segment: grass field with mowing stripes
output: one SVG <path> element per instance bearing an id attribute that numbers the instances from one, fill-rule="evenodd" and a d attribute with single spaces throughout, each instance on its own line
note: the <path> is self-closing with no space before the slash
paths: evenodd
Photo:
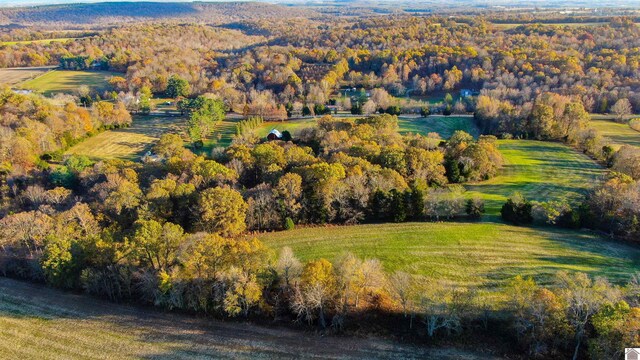
<path id="1" fill-rule="evenodd" d="M 619 146 L 627 144 L 627 145 L 640 146 L 640 133 L 629 126 L 627 122 L 623 123 L 618 123 L 610 120 L 598 119 L 593 119 L 589 122 L 589 126 L 599 131 L 601 135 L 611 140 L 615 145 Z"/>
<path id="2" fill-rule="evenodd" d="M 450 116 L 432 115 L 426 118 L 408 117 L 399 116 L 399 121 L 400 133 L 417 133 L 425 135 L 431 132 L 436 132 L 444 139 L 450 138 L 453 133 L 458 130 L 464 131 L 476 137 L 480 136 L 480 132 L 475 124 L 473 118 L 469 116 Z"/>
<path id="3" fill-rule="evenodd" d="M 498 147 L 504 158 L 505 164 L 496 177 L 479 183 L 466 185 L 468 197 L 477 196 L 485 200 L 487 213 L 491 215 L 498 215 L 501 207 L 510 195 L 516 192 L 521 192 L 528 200 L 545 201 L 560 201 L 565 200 L 574 205 L 582 199 L 583 195 L 604 177 L 606 170 L 593 161 L 587 156 L 559 143 L 525 140 L 498 140 Z"/>
<path id="4" fill-rule="evenodd" d="M 535 228 L 519 227 L 498 223 L 411 223 L 303 228 L 290 231 L 267 233 L 259 236 L 266 244 L 277 249 L 289 245 L 302 260 L 322 258 L 333 259 L 342 253 L 349 251 L 363 258 L 376 258 L 382 261 L 386 271 L 400 270 L 453 284 L 473 287 L 488 291 L 495 290 L 517 275 L 531 276 L 544 283 L 559 270 L 578 271 L 600 276 L 605 276 L 614 281 L 626 282 L 631 274 L 640 270 L 640 249 L 609 241 L 593 234 L 549 228 Z"/>
<path id="5" fill-rule="evenodd" d="M 139 160 L 142 155 L 151 148 L 154 143 L 159 139 L 162 134 L 168 131 L 178 131 L 178 128 L 184 123 L 184 119 L 173 117 L 149 116 L 134 116 L 132 125 L 128 128 L 105 131 L 87 139 L 84 141 L 70 148 L 64 155 L 85 155 L 95 160 L 110 159 L 119 158 L 117 159 Z"/>
<path id="6" fill-rule="evenodd" d="M 104 71 L 82 71 L 60 70 L 53 70 L 43 75 L 20 84 L 20 88 L 32 90 L 43 94 L 46 96 L 51 96 L 57 93 L 74 93 L 80 86 L 85 85 L 96 91 L 104 90 L 108 88 L 108 81 L 110 77 L 123 74 Z"/>

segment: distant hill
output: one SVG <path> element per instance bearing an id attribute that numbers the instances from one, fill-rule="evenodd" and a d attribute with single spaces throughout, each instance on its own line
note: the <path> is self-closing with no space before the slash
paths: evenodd
<path id="1" fill-rule="evenodd" d="M 105 2 L 99 3 L 48 5 L 23 7 L 0 8 L 0 25 L 19 24 L 26 25 L 47 23 L 52 24 L 100 24 L 104 25 L 117 23 L 141 21 L 153 19 L 179 19 L 203 21 L 211 23 L 217 23 L 258 18 L 263 19 L 314 15 L 313 11 L 305 9 L 272 4 L 252 2 L 184 3 L 152 2 Z"/>

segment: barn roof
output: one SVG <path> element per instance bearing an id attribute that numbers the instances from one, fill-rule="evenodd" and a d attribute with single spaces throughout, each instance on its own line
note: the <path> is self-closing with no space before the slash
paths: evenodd
<path id="1" fill-rule="evenodd" d="M 282 135 L 278 130 L 274 128 L 275 129 L 273 129 L 268 133 L 271 134 L 272 134 L 279 138 L 283 137 L 282 136 Z"/>

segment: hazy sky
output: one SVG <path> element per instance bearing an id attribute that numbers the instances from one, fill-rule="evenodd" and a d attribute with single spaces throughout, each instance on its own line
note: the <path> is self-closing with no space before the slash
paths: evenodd
<path id="1" fill-rule="evenodd" d="M 517 5 L 542 6 L 549 5 L 555 7 L 563 7 L 567 6 L 576 7 L 618 7 L 616 6 L 640 8 L 640 0 L 607 0 L 603 1 L 599 0 L 416 0 L 411 1 L 405 0 L 382 0 L 385 2 L 419 3 L 423 5 L 432 4 L 444 5 L 449 4 L 461 5 L 467 3 L 472 6 L 481 4 L 486 5 Z M 54 4 L 88 3 L 95 2 L 122 1 L 136 2 L 141 0 L 34 0 L 0 0 L 0 6 L 26 6 L 31 5 Z M 274 3 L 319 3 L 324 2 L 321 0 L 250 0 Z M 142 0 L 142 1 L 165 2 L 191 2 L 191 0 Z M 244 0 L 200 0 L 206 2 L 242 1 Z M 367 0 L 357 0 L 354 2 L 367 2 Z M 371 0 L 370 2 L 375 3 L 380 1 Z M 334 1 L 327 1 L 330 3 L 336 2 Z"/>

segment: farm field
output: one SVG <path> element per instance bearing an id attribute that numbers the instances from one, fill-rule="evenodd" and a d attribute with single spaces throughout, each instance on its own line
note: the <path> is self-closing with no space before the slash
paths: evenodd
<path id="1" fill-rule="evenodd" d="M 499 149 L 505 160 L 505 164 L 497 176 L 487 181 L 474 184 L 467 185 L 467 197 L 477 196 L 485 200 L 487 215 L 498 215 L 501 207 L 509 196 L 515 192 L 521 192 L 528 200 L 545 201 L 567 201 L 572 204 L 577 201 L 605 175 L 605 170 L 585 155 L 574 150 L 560 143 L 547 142 L 528 140 L 498 140 Z"/>
<path id="2" fill-rule="evenodd" d="M 242 358 L 291 359 L 303 357 L 344 358 L 395 358 L 496 359 L 489 356 L 476 354 L 453 348 L 429 349 L 400 344 L 377 338 L 350 338 L 314 335 L 284 328 L 268 327 L 238 322 L 225 322 L 208 319 L 198 319 L 182 315 L 161 312 L 151 309 L 111 303 L 85 296 L 62 292 L 41 286 L 0 277 L 0 359 L 133 359 Z"/>
<path id="3" fill-rule="evenodd" d="M 43 44 L 48 44 L 54 42 L 65 42 L 70 40 L 74 40 L 77 38 L 55 38 L 53 39 L 48 39 L 32 40 L 18 41 L 14 41 L 0 42 L 0 46 L 4 45 L 8 46 L 20 44 L 30 44 L 34 43 Z"/>
<path id="4" fill-rule="evenodd" d="M 72 93 L 77 90 L 79 86 L 85 85 L 94 90 L 98 91 L 107 88 L 108 84 L 108 79 L 112 76 L 117 75 L 117 73 L 102 71 L 82 71 L 60 70 L 54 70 L 36 78 L 20 84 L 20 88 L 33 90 L 48 96 L 54 95 L 56 93 Z"/>
<path id="5" fill-rule="evenodd" d="M 132 125 L 128 128 L 105 131 L 87 139 L 69 149 L 64 155 L 85 155 L 95 160 L 110 159 L 119 158 L 117 159 L 137 160 L 156 142 L 163 133 L 170 131 L 177 131 L 178 127 L 185 121 L 180 118 L 172 117 L 150 116 L 134 116 Z"/>
<path id="6" fill-rule="evenodd" d="M 589 125 L 600 132 L 605 137 L 610 139 L 615 144 L 619 146 L 627 144 L 628 145 L 640 146 L 640 132 L 634 130 L 626 123 L 618 123 L 613 121 L 601 119 L 592 119 L 589 123 Z"/>
<path id="7" fill-rule="evenodd" d="M 43 74 L 55 68 L 51 66 L 44 67 L 35 67 L 13 68 L 6 68 L 0 69 L 0 83 L 11 85 L 15 85 L 34 78 Z"/>
<path id="8" fill-rule="evenodd" d="M 400 270 L 457 285 L 473 287 L 488 291 L 495 290 L 517 275 L 531 276 L 543 283 L 547 282 L 550 276 L 561 270 L 586 272 L 592 275 L 605 276 L 614 281 L 627 281 L 630 275 L 640 269 L 640 249 L 609 241 L 592 234 L 551 228 L 518 227 L 499 223 L 424 223 L 382 224 L 309 228 L 263 234 L 258 237 L 273 248 L 291 247 L 296 255 L 303 260 L 322 258 L 332 259 L 344 252 L 351 252 L 362 258 L 376 258 L 383 262 L 386 271 Z"/>

